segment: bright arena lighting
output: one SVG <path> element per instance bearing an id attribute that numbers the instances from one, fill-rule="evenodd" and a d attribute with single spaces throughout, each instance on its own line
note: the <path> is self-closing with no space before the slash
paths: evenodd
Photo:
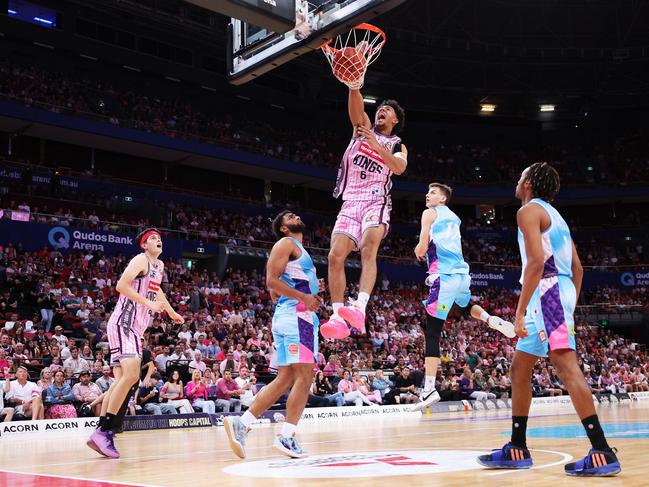
<path id="1" fill-rule="evenodd" d="M 539 106 L 540 112 L 551 112 L 555 111 L 555 105 L 551 104 L 543 104 Z"/>
<path id="2" fill-rule="evenodd" d="M 496 105 L 492 104 L 481 104 L 481 111 L 484 112 L 494 112 L 496 108 Z"/>

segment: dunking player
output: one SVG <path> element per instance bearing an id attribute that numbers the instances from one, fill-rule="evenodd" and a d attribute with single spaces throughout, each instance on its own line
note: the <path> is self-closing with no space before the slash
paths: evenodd
<path id="1" fill-rule="evenodd" d="M 306 404 L 313 378 L 313 369 L 318 353 L 318 318 L 315 312 L 321 307 L 322 300 L 318 294 L 320 290 L 315 267 L 310 256 L 302 244 L 305 226 L 300 217 L 289 211 L 282 211 L 273 221 L 273 231 L 279 240 L 272 248 L 267 265 L 267 286 L 272 296 L 279 298 L 272 321 L 273 340 L 277 350 L 278 375 L 270 384 L 261 390 L 248 410 L 241 417 L 227 416 L 224 423 L 232 451 L 241 458 L 245 458 L 245 441 L 251 424 L 283 394 L 291 388 L 286 407 L 286 419 L 281 432 L 275 440 L 273 447 L 284 454 L 294 458 L 301 458 L 307 455 L 295 438 L 297 424 Z"/>
<path id="2" fill-rule="evenodd" d="M 154 314 L 166 310 L 174 322 L 181 323 L 185 320 L 171 307 L 160 287 L 163 278 L 164 264 L 158 258 L 162 251 L 162 241 L 160 233 L 156 228 L 143 230 L 136 238 L 136 244 L 143 251 L 131 260 L 117 283 L 116 288 L 120 295 L 116 306 L 108 321 L 107 330 L 115 381 L 107 392 L 102 403 L 102 410 L 98 428 L 87 441 L 88 446 L 103 455 L 112 458 L 119 458 L 120 454 L 113 444 L 113 432 L 121 426 L 118 422 L 118 413 L 133 384 L 139 379 L 142 349 L 141 339 L 142 335 L 151 322 Z"/>
<path id="3" fill-rule="evenodd" d="M 441 399 L 435 388 L 435 380 L 440 358 L 440 337 L 446 319 L 453 305 L 457 304 L 463 316 L 472 318 L 486 322 L 490 327 L 511 338 L 515 336 L 513 324 L 495 316 L 490 316 L 479 304 L 470 305 L 471 298 L 469 268 L 463 258 L 460 229 L 461 219 L 447 206 L 453 193 L 449 186 L 439 183 L 431 183 L 426 198 L 427 209 L 422 213 L 420 238 L 415 250 L 416 257 L 422 261 L 426 260 L 428 265 L 428 275 L 426 282 L 430 287 L 430 293 L 424 304 L 427 313 L 425 331 L 425 385 L 420 397 L 421 401 L 415 404 L 411 411 L 422 410 Z"/>
<path id="4" fill-rule="evenodd" d="M 538 358 L 549 356 L 569 394 L 593 447 L 585 458 L 565 466 L 565 473 L 574 476 L 606 476 L 618 474 L 621 469 L 615 450 L 609 447 L 594 407 L 590 390 L 577 362 L 573 314 L 582 283 L 583 270 L 567 224 L 557 210 L 550 203 L 560 189 L 559 174 L 548 163 L 535 163 L 524 170 L 517 184 L 516 197 L 522 201 L 522 207 L 517 213 L 518 238 L 523 268 L 521 279 L 522 288 L 516 312 L 515 329 L 519 338 L 510 371 L 512 384 L 512 440 L 501 448 L 478 458 L 480 464 L 493 468 L 530 468 L 533 462 L 526 444 L 526 429 L 532 395 L 531 375 Z"/>
<path id="5" fill-rule="evenodd" d="M 407 149 L 398 136 L 404 125 L 406 114 L 396 101 L 388 100 L 381 103 L 376 112 L 373 126 L 364 109 L 364 100 L 359 90 L 350 89 L 348 97 L 348 113 L 355 132 L 343 156 L 337 178 L 334 197 L 342 197 L 343 203 L 334 227 L 328 259 L 329 265 L 328 277 L 333 309 L 333 314 L 328 322 L 321 325 L 321 332 L 325 338 L 343 338 L 351 334 L 345 320 L 353 327 L 365 333 L 365 309 L 376 281 L 377 269 L 376 258 L 381 241 L 388 234 L 392 202 L 390 195 L 392 174 L 402 175 L 407 165 Z M 360 250 L 362 266 L 358 298 L 344 306 L 345 278 L 345 260 L 354 249 Z"/>

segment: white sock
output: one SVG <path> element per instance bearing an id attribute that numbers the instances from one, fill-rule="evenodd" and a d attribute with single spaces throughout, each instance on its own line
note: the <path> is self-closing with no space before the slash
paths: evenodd
<path id="1" fill-rule="evenodd" d="M 490 316 L 487 312 L 483 310 L 480 315 L 480 319 L 484 322 L 488 322 L 487 321 Z"/>
<path id="2" fill-rule="evenodd" d="M 287 422 L 284 422 L 283 427 L 282 425 L 281 435 L 285 437 L 291 437 L 295 435 L 297 429 L 297 425 L 291 424 Z"/>
<path id="3" fill-rule="evenodd" d="M 424 390 L 427 391 L 431 391 L 435 389 L 435 377 L 433 376 L 426 375 L 425 378 Z"/>
<path id="4" fill-rule="evenodd" d="M 332 303 L 333 311 L 333 315 L 338 316 L 338 312 L 344 305 L 344 303 L 336 302 L 337 303 Z"/>
<path id="5" fill-rule="evenodd" d="M 356 301 L 356 303 L 364 312 L 365 310 L 370 297 L 368 293 L 363 292 L 359 292 L 358 297 Z"/>
<path id="6" fill-rule="evenodd" d="M 250 428 L 251 425 L 255 422 L 257 418 L 249 411 L 246 411 L 240 418 L 241 421 L 246 428 Z"/>

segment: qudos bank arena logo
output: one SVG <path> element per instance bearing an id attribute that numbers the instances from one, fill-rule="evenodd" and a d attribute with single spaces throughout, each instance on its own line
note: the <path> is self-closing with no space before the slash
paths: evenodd
<path id="1" fill-rule="evenodd" d="M 620 280 L 623 286 L 631 287 L 635 286 L 635 277 L 633 273 L 629 272 L 625 272 L 620 276 Z"/>
<path id="2" fill-rule="evenodd" d="M 58 249 L 65 248 L 69 248 L 70 244 L 70 235 L 69 231 L 65 227 L 58 226 L 51 229 L 48 234 L 48 241 L 54 248 Z"/>

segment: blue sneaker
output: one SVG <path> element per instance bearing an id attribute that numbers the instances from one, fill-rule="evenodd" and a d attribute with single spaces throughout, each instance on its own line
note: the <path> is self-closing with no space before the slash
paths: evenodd
<path id="1" fill-rule="evenodd" d="M 613 476 L 621 472 L 621 466 L 616 454 L 618 450 L 614 448 L 609 451 L 604 451 L 591 449 L 586 457 L 576 462 L 565 465 L 565 474 L 572 476 L 595 477 Z"/>
<path id="2" fill-rule="evenodd" d="M 533 463 L 530 452 L 527 448 L 514 447 L 510 441 L 498 450 L 494 450 L 489 454 L 479 456 L 477 460 L 479 464 L 489 468 L 514 469 L 527 469 L 532 467 Z"/>
<path id="3" fill-rule="evenodd" d="M 295 438 L 296 437 L 286 437 L 278 434 L 273 444 L 273 448 L 288 456 L 292 458 L 303 458 L 309 455 L 307 452 L 303 450 Z"/>
<path id="4" fill-rule="evenodd" d="M 224 425 L 232 451 L 239 457 L 243 459 L 246 455 L 245 450 L 245 446 L 248 430 L 241 421 L 239 416 L 227 416 L 224 420 Z"/>

